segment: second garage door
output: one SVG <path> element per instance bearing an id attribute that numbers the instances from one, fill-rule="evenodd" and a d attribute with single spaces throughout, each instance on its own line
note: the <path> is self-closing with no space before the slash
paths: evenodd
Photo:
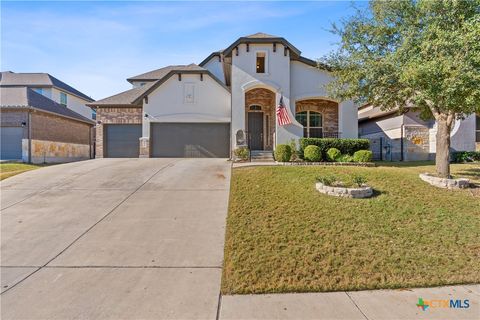
<path id="1" fill-rule="evenodd" d="M 113 158 L 139 158 L 139 139 L 142 134 L 142 126 L 134 124 L 122 125 L 124 124 L 109 124 L 105 125 L 104 138 L 106 157 Z"/>
<path id="2" fill-rule="evenodd" d="M 22 159 L 22 145 L 23 131 L 23 127 L 1 127 L 0 146 L 1 159 L 9 160 L 13 160 Z"/>
<path id="3" fill-rule="evenodd" d="M 215 158 L 228 158 L 230 151 L 230 123 L 152 123 L 151 128 L 151 157 L 181 157 L 204 158 L 212 157 Z"/>

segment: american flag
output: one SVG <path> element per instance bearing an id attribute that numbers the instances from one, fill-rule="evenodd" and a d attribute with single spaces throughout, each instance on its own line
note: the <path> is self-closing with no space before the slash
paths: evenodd
<path id="1" fill-rule="evenodd" d="M 292 123 L 289 116 L 285 106 L 283 102 L 283 95 L 280 100 L 279 104 L 276 110 L 277 119 L 279 127 L 280 126 L 286 125 Z"/>

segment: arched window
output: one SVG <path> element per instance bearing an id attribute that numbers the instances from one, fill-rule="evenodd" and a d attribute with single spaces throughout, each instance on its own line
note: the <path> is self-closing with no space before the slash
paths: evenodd
<path id="1" fill-rule="evenodd" d="M 322 114 L 318 112 L 312 111 L 304 111 L 302 112 L 298 112 L 295 117 L 298 122 L 304 127 L 304 137 L 309 138 L 322 138 L 323 134 L 323 121 Z"/>
<path id="2" fill-rule="evenodd" d="M 259 111 L 263 110 L 261 108 L 261 106 L 257 105 L 253 105 L 249 107 L 249 110 L 252 111 Z"/>

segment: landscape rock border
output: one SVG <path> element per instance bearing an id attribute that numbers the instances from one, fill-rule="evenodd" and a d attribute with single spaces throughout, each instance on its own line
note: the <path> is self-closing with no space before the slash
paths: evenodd
<path id="1" fill-rule="evenodd" d="M 356 188 L 337 187 L 331 186 L 327 186 L 320 182 L 316 182 L 316 189 L 321 193 L 333 196 L 351 198 L 370 198 L 373 194 L 373 190 L 371 187 L 367 186 Z"/>
<path id="2" fill-rule="evenodd" d="M 465 178 L 454 179 L 442 178 L 431 175 L 433 174 L 425 173 L 421 173 L 419 176 L 422 180 L 436 187 L 450 189 L 462 189 L 469 188 L 470 186 L 470 180 Z"/>
<path id="3" fill-rule="evenodd" d="M 366 167 L 375 167 L 376 165 L 375 163 L 371 162 L 361 162 L 363 163 L 357 162 L 310 162 L 304 161 L 284 162 L 280 162 L 276 161 L 275 163 L 278 165 L 291 166 L 310 166 L 314 165 L 319 166 L 345 166 Z"/>

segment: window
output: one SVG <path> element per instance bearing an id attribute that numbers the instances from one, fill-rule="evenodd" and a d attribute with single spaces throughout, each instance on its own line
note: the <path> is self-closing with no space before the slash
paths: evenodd
<path id="1" fill-rule="evenodd" d="M 480 116 L 478 113 L 476 116 L 476 142 L 480 142 Z"/>
<path id="2" fill-rule="evenodd" d="M 38 93 L 43 95 L 43 88 L 32 88 L 34 91 Z"/>
<path id="3" fill-rule="evenodd" d="M 63 92 L 60 92 L 60 104 L 66 106 L 67 106 L 67 94 Z"/>
<path id="4" fill-rule="evenodd" d="M 91 115 L 93 120 L 96 120 L 96 110 L 94 109 L 92 109 L 92 114 Z"/>
<path id="5" fill-rule="evenodd" d="M 259 111 L 263 110 L 261 108 L 261 106 L 257 105 L 253 105 L 251 106 L 250 106 L 249 110 L 254 111 Z"/>
<path id="6" fill-rule="evenodd" d="M 144 86 L 146 83 L 145 82 L 141 82 L 140 85 L 140 87 Z"/>
<path id="7" fill-rule="evenodd" d="M 256 57 L 256 73 L 265 73 L 266 68 L 266 53 L 264 52 L 257 52 Z"/>
<path id="8" fill-rule="evenodd" d="M 298 112 L 295 117 L 298 122 L 304 127 L 304 137 L 309 138 L 321 138 L 323 135 L 323 123 L 322 114 L 318 112 L 312 111 L 304 111 L 302 112 Z"/>

